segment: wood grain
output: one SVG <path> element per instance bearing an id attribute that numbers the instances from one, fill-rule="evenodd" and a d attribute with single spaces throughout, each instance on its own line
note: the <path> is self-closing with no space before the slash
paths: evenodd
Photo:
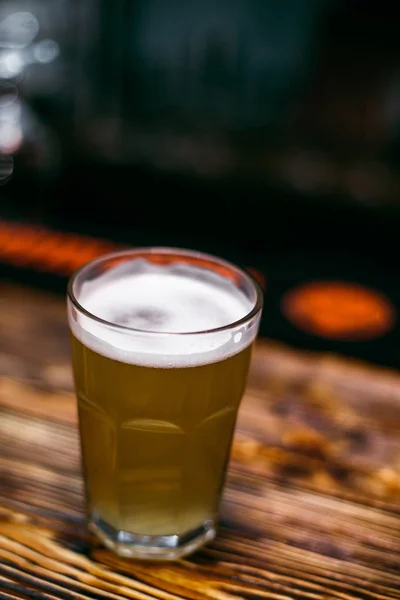
<path id="1" fill-rule="evenodd" d="M 328 356 L 302 354 L 271 344 L 260 343 L 254 356 L 248 390 L 241 408 L 221 515 L 219 534 L 213 543 L 189 559 L 172 564 L 153 564 L 120 559 L 100 546 L 87 532 L 81 475 L 75 402 L 72 391 L 63 300 L 22 288 L 0 287 L 0 599 L 103 598 L 222 600 L 268 598 L 274 599 L 345 600 L 400 599 L 400 377 L 396 373 Z"/>

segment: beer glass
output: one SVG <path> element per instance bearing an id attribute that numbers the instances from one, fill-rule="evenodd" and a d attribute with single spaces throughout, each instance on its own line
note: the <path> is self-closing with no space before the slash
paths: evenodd
<path id="1" fill-rule="evenodd" d="M 81 446 L 90 528 L 106 546 L 122 556 L 171 560 L 190 553 L 214 537 L 218 510 L 238 408 L 246 384 L 253 342 L 257 334 L 262 307 L 262 293 L 252 277 L 232 264 L 201 253 L 177 249 L 151 248 L 126 251 L 100 257 L 79 270 L 70 280 L 68 288 L 68 316 L 71 333 L 73 370 L 78 405 Z"/>

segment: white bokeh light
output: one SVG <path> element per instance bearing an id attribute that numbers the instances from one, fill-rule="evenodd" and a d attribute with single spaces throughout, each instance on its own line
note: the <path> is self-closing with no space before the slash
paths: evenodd
<path id="1" fill-rule="evenodd" d="M 56 59 L 60 53 L 60 49 L 58 44 L 53 40 L 49 39 L 45 39 L 37 43 L 33 46 L 33 57 L 37 62 L 42 63 L 49 63 Z"/>
<path id="2" fill-rule="evenodd" d="M 23 11 L 10 14 L 0 22 L 0 48 L 15 49 L 23 48 L 32 43 L 39 31 L 39 24 L 37 19 L 32 13 Z"/>
<path id="3" fill-rule="evenodd" d="M 21 145 L 23 137 L 21 127 L 19 121 L 15 122 L 3 120 L 5 121 L 0 121 L 0 152 L 4 154 L 14 154 L 18 150 Z"/>
<path id="4" fill-rule="evenodd" d="M 24 61 L 21 53 L 15 50 L 10 51 L 6 51 L 0 52 L 0 78 L 11 79 L 21 74 L 24 68 Z"/>

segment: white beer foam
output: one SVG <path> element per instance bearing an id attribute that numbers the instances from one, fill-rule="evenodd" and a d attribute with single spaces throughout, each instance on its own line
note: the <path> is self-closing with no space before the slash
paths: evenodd
<path id="1" fill-rule="evenodd" d="M 136 331 L 107 327 L 80 313 L 70 319 L 71 329 L 76 337 L 87 346 L 104 356 L 130 364 L 166 368 L 195 366 L 219 361 L 241 351 L 252 342 L 257 332 L 257 323 L 249 329 L 248 325 L 236 327 L 228 331 L 200 334 L 195 333 L 229 325 L 243 318 L 251 311 L 253 304 L 231 281 L 219 275 L 186 265 L 174 265 L 170 267 L 158 267 L 142 260 L 135 260 L 118 267 L 83 285 L 77 301 L 90 313 L 106 321 L 127 327 Z"/>

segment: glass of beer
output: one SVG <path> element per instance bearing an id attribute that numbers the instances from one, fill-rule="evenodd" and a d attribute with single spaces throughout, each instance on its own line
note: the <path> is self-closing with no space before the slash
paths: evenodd
<path id="1" fill-rule="evenodd" d="M 72 361 L 78 405 L 83 466 L 90 528 L 104 544 L 121 556 L 171 560 L 190 553 L 214 537 L 219 503 L 224 482 L 238 409 L 246 384 L 253 342 L 257 334 L 262 308 L 262 293 L 251 276 L 230 263 L 201 253 L 177 249 L 151 248 L 126 251 L 104 256 L 84 266 L 70 280 L 68 290 L 68 315 L 72 341 Z"/>

